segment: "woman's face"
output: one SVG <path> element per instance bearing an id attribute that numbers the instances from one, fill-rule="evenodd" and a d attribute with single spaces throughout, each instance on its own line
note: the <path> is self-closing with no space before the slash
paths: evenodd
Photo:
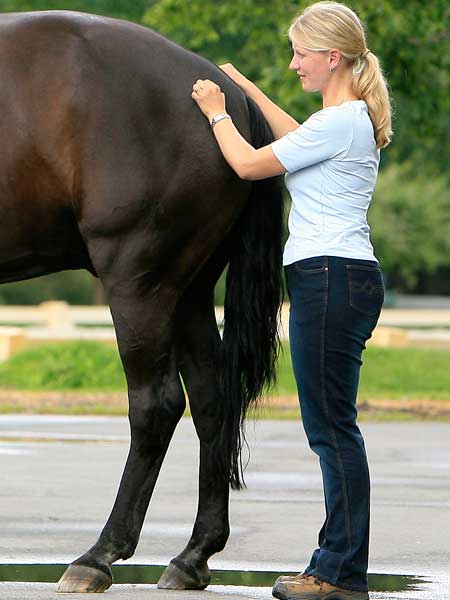
<path id="1" fill-rule="evenodd" d="M 329 52 L 316 52 L 307 50 L 293 42 L 293 57 L 288 68 L 296 71 L 301 80 L 303 91 L 312 92 L 322 91 L 330 76 L 329 68 L 330 64 L 330 60 Z"/>

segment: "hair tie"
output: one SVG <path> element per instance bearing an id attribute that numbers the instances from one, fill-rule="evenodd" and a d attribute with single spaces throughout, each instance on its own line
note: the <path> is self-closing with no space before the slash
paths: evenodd
<path id="1" fill-rule="evenodd" d="M 361 54 L 361 58 L 366 58 L 366 57 L 371 51 L 372 50 L 368 49 L 363 53 Z"/>

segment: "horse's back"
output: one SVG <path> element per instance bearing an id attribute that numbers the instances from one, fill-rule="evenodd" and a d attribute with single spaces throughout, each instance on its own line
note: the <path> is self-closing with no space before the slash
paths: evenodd
<path id="1" fill-rule="evenodd" d="M 20 248 L 22 254 L 27 252 L 27 240 L 34 239 L 34 248 L 64 229 L 62 221 L 73 234 L 64 236 L 73 246 L 80 227 L 83 236 L 112 237 L 131 233 L 144 222 L 146 233 L 153 227 L 181 238 L 196 222 L 200 230 L 218 213 L 215 202 L 239 196 L 249 186 L 238 179 L 225 163 L 205 119 L 190 98 L 192 83 L 198 78 L 211 78 L 218 82 L 227 94 L 228 109 L 245 136 L 249 135 L 247 108 L 244 96 L 219 69 L 210 63 L 143 27 L 124 21 L 64 11 L 44 12 L 7 14 L 0 17 L 0 69 L 2 84 L 0 90 L 0 138 L 8 139 L 9 149 L 0 156 L 0 208 L 4 214 L 21 215 L 21 227 L 4 221 L 0 233 L 10 230 L 0 245 L 0 264 L 8 260 L 8 247 Z M 211 203 L 194 203 L 202 194 L 211 196 Z M 86 257 L 80 242 L 75 261 Z M 239 208 L 230 206 L 230 217 Z"/>

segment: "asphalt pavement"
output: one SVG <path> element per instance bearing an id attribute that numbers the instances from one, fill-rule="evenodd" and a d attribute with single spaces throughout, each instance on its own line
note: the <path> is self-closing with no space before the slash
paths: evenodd
<path id="1" fill-rule="evenodd" d="M 2 482 L 0 494 L 0 563 L 69 563 L 94 543 L 110 512 L 128 451 L 129 434 L 127 420 L 119 417 L 81 417 L 0 415 L 0 470 Z M 372 480 L 371 535 L 369 573 L 374 574 L 407 574 L 425 577 L 424 582 L 407 591 L 385 592 L 381 589 L 371 592 L 371 599 L 449 600 L 450 594 L 450 423 L 382 423 L 364 422 L 360 425 L 365 438 Z M 248 426 L 251 455 L 246 474 L 247 489 L 231 493 L 230 510 L 231 534 L 226 550 L 210 559 L 210 568 L 217 569 L 298 572 L 309 562 L 324 515 L 321 476 L 317 457 L 310 451 L 300 421 L 262 421 Z M 198 442 L 190 419 L 186 418 L 179 424 L 162 469 L 148 513 L 136 554 L 127 563 L 163 565 L 183 549 L 190 535 L 197 508 Z M 206 600 L 271 598 L 270 587 L 213 585 L 205 592 L 170 592 L 157 590 L 155 585 L 115 585 L 106 594 L 110 598 L 161 600 L 199 598 Z M 53 583 L 0 583 L 0 598 L 6 600 L 57 600 Z M 71 593 L 71 600 L 86 597 Z"/>

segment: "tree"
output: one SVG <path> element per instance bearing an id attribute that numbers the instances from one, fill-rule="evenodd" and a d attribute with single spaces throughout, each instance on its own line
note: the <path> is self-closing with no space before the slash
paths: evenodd
<path id="1" fill-rule="evenodd" d="M 91 304 L 95 303 L 95 291 L 96 280 L 86 271 L 77 270 L 57 273 L 35 279 L 0 285 L 0 304 L 13 304 L 32 305 L 51 300 L 64 300 L 73 304 Z"/>
<path id="2" fill-rule="evenodd" d="M 380 176 L 375 191 L 368 217 L 372 228 L 371 236 L 377 257 L 388 276 L 389 286 L 405 290 L 412 290 L 417 283 L 420 276 L 430 274 L 440 267 L 448 267 L 450 252 L 450 193 L 447 179 L 443 176 L 414 171 L 411 164 L 405 163 L 401 166 L 393 164 L 386 168 Z"/>
<path id="3" fill-rule="evenodd" d="M 44 10 L 71 10 L 98 14 L 140 22 L 146 9 L 152 4 L 152 0 L 2 0 L 0 7 L 2 12 L 14 12 Z"/>

